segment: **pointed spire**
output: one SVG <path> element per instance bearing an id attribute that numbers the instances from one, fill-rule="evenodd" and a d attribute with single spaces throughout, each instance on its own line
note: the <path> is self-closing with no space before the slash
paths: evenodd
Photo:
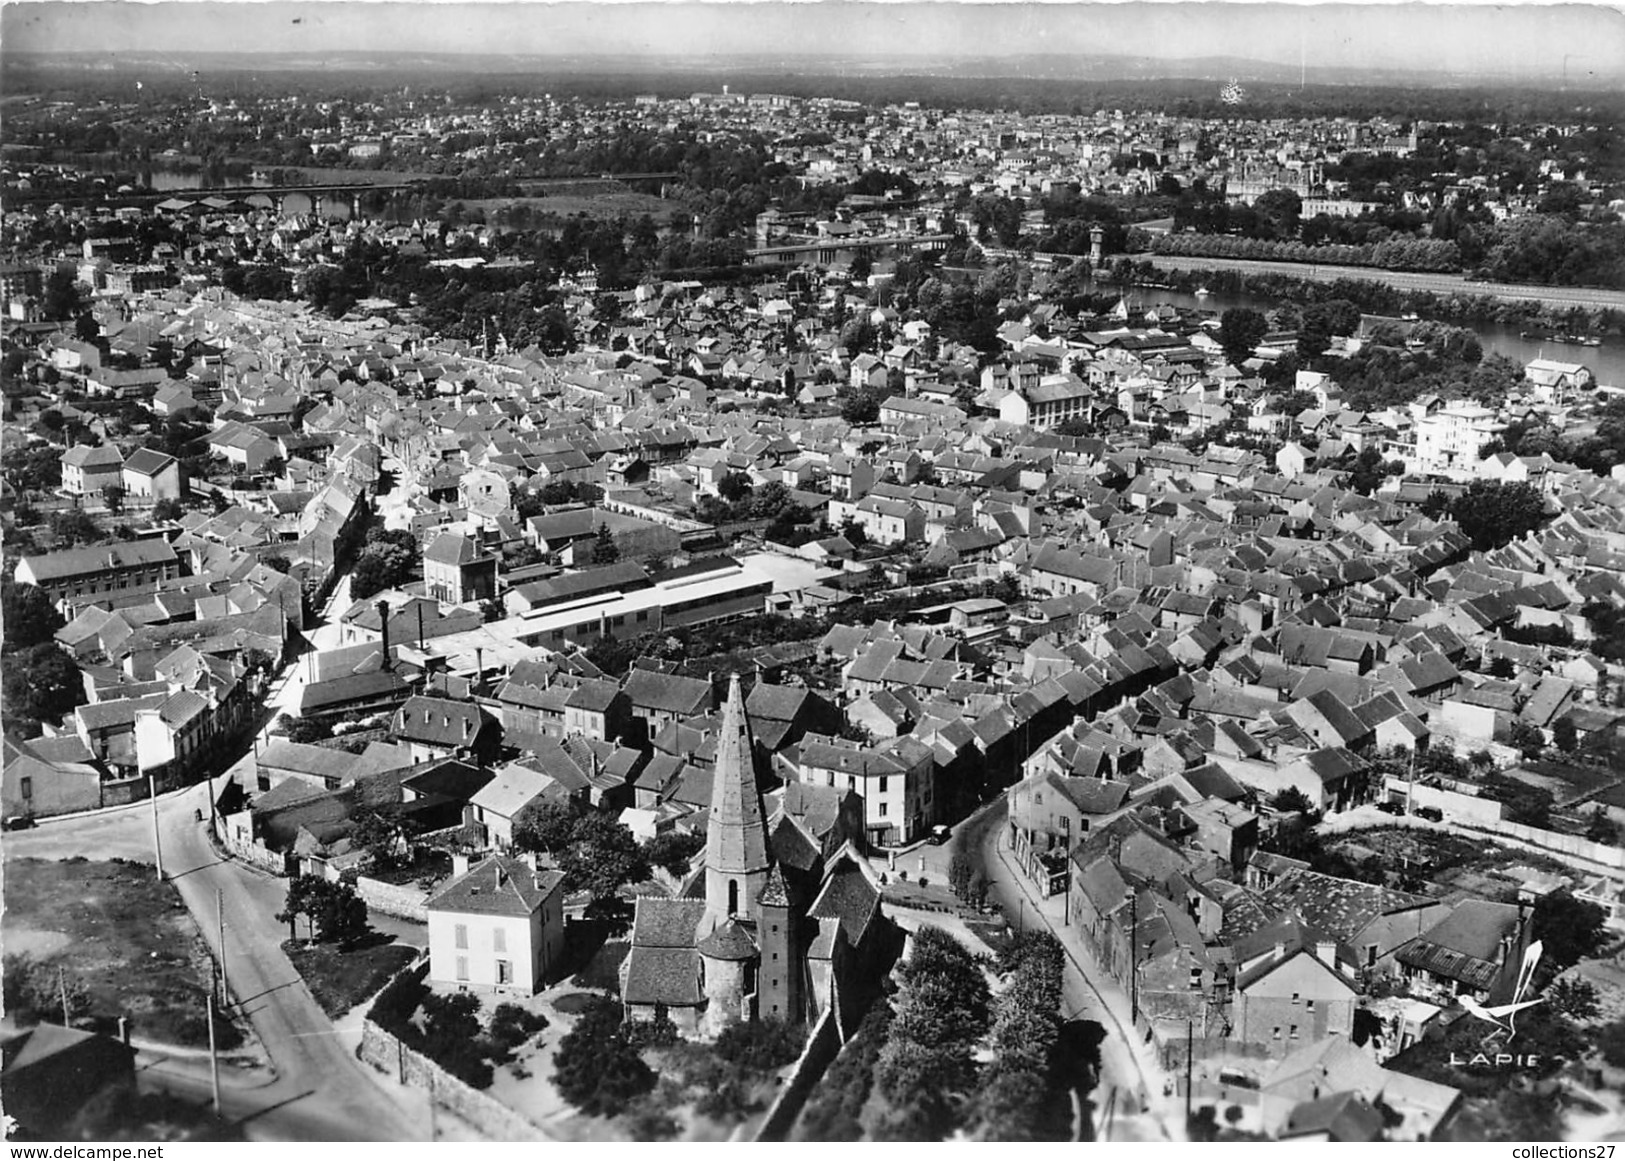
<path id="1" fill-rule="evenodd" d="M 706 858 L 708 869 L 727 873 L 765 872 L 769 865 L 766 838 L 765 816 L 755 775 L 753 744 L 737 673 L 731 676 L 715 758 L 710 816 L 708 820 Z"/>
<path id="2" fill-rule="evenodd" d="M 775 864 L 770 870 L 766 884 L 759 899 L 760 904 L 767 906 L 788 906 L 790 902 L 788 889 L 779 866 Z"/>

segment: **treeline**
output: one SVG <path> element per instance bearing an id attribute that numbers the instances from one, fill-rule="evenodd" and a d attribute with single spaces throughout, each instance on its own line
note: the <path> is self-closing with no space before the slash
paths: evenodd
<path id="1" fill-rule="evenodd" d="M 1069 1140 L 1071 1109 L 1060 1093 L 1064 1074 L 1060 1061 L 1062 949 L 1049 932 L 1023 934 L 1008 948 L 997 965 L 1005 985 L 994 1000 L 981 962 L 952 936 L 937 928 L 923 927 L 914 934 L 908 959 L 900 966 L 901 980 L 884 1042 L 873 1062 L 873 1107 L 867 1112 L 873 1138 L 894 1141 L 943 1140 L 961 1132 L 983 1141 Z M 976 1059 L 984 1047 L 992 1057 L 985 1065 Z"/>
<path id="2" fill-rule="evenodd" d="M 1379 281 L 1353 278 L 1322 282 L 1277 272 L 1253 273 L 1230 269 L 1163 270 L 1146 261 L 1129 261 L 1123 271 L 1126 280 L 1157 284 L 1188 293 L 1204 286 L 1217 293 L 1244 294 L 1303 304 L 1345 299 L 1354 302 L 1364 313 L 1396 316 L 1413 313 L 1423 318 L 1457 323 L 1490 323 L 1558 329 L 1581 333 L 1618 333 L 1625 322 L 1625 315 L 1614 309 L 1561 308 L 1536 302 L 1504 299 L 1492 295 L 1463 292 L 1446 294 L 1395 287 Z"/>
<path id="3" fill-rule="evenodd" d="M 732 60 L 726 77 L 735 91 L 855 100 L 867 104 L 896 104 L 914 99 L 926 107 L 1004 109 L 1028 113 L 1091 112 L 1101 108 L 1162 111 L 1174 116 L 1237 117 L 1237 107 L 1224 104 L 1212 79 L 1171 77 L 1080 80 L 1078 59 L 1042 55 L 993 63 L 968 61 L 944 75 L 876 75 L 778 71 Z M 626 99 L 627 94 L 646 92 L 676 98 L 721 87 L 716 70 L 606 67 L 604 61 L 583 61 L 577 70 L 521 71 L 507 58 L 472 67 L 465 58 L 447 58 L 440 69 L 421 65 L 346 67 L 341 59 L 318 72 L 237 68 L 225 61 L 195 60 L 207 91 L 229 90 L 241 99 L 303 97 L 302 106 L 339 97 L 369 102 L 409 84 L 416 93 L 447 93 L 459 105 L 548 93 L 563 103 L 575 99 Z M 1257 117 L 1323 116 L 1360 118 L 1395 115 L 1437 121 L 1475 121 L 1490 116 L 1513 122 L 1560 122 L 1584 106 L 1591 121 L 1605 124 L 1625 119 L 1625 102 L 1616 90 L 1581 91 L 1483 85 L 1442 88 L 1375 82 L 1302 86 L 1295 77 L 1279 82 L 1249 80 L 1242 115 Z M 46 56 L 8 59 L 8 89 L 20 93 L 54 90 L 64 98 L 84 94 L 79 112 L 105 98 L 115 104 L 127 98 L 133 73 L 127 69 L 93 73 Z M 140 75 L 155 98 L 184 101 L 197 90 L 187 73 L 142 69 Z M 995 68 L 1020 68 L 1022 76 L 974 75 Z M 1100 71 L 1120 66 L 1120 62 L 1102 58 Z"/>
<path id="4" fill-rule="evenodd" d="M 1392 238 L 1376 244 L 1310 246 L 1301 241 L 1276 241 L 1216 234 L 1169 234 L 1151 240 L 1151 252 L 1169 255 L 1375 267 L 1380 269 L 1443 272 L 1461 270 L 1460 252 L 1455 242 L 1410 238 Z"/>
<path id="5" fill-rule="evenodd" d="M 1558 214 L 1537 214 L 1515 218 L 1500 224 L 1483 266 L 1482 275 L 1497 281 L 1551 285 L 1625 289 L 1625 222 L 1579 222 Z"/>
<path id="6" fill-rule="evenodd" d="M 1605 476 L 1615 465 L 1625 461 L 1625 401 L 1611 400 L 1601 408 L 1592 434 L 1566 435 L 1547 423 L 1528 423 L 1521 421 L 1510 424 L 1493 450 L 1505 450 L 1517 455 L 1550 455 L 1555 461 L 1572 463 Z M 1612 656 L 1599 650 L 1599 655 Z"/>

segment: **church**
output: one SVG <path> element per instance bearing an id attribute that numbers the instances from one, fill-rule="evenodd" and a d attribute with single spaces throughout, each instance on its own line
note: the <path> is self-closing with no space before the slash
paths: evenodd
<path id="1" fill-rule="evenodd" d="M 638 898 L 629 953 L 620 967 L 621 993 L 627 1019 L 652 1020 L 663 1014 L 687 1035 L 711 1039 L 731 1024 L 758 1019 L 813 1023 L 833 1008 L 842 1039 L 851 1034 L 902 949 L 901 931 L 882 913 L 880 885 L 849 840 L 830 850 L 827 837 L 815 835 L 798 814 L 781 806 L 769 819 L 759 787 L 754 742 L 737 675 L 731 679 L 718 742 L 702 866 L 692 872 L 678 898 Z"/>

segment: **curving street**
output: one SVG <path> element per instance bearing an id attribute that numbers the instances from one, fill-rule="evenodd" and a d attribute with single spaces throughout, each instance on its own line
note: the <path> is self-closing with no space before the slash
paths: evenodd
<path id="1" fill-rule="evenodd" d="M 216 895 L 224 901 L 227 972 L 231 991 L 274 1068 L 274 1079 L 236 1068 L 222 1068 L 222 1108 L 252 1140 L 416 1140 L 430 1137 L 430 1112 L 423 1094 L 390 1086 L 354 1057 L 354 1040 L 341 1034 L 313 998 L 280 946 L 286 928 L 272 917 L 282 908 L 286 883 L 220 857 L 195 812 L 207 813 L 207 788 L 201 784 L 160 797 L 158 815 L 164 869 L 186 903 L 209 947 L 218 954 Z M 47 821 L 34 830 L 6 835 L 4 858 L 118 857 L 152 864 L 153 860 L 151 804 L 144 802 L 91 815 Z M 145 1081 L 195 1098 L 209 1095 L 207 1056 L 147 1047 L 137 1062 Z"/>
<path id="2" fill-rule="evenodd" d="M 295 708 L 307 678 L 307 664 L 298 656 L 272 680 L 258 733 L 215 779 L 158 796 L 157 831 L 164 873 L 175 885 L 211 951 L 219 956 L 217 908 L 223 902 L 227 974 L 231 993 L 269 1059 L 274 1075 L 233 1065 L 222 1067 L 222 1110 L 253 1140 L 423 1140 L 435 1131 L 425 1095 L 376 1074 L 356 1059 L 357 1029 L 339 1030 L 316 1002 L 280 946 L 287 929 L 274 919 L 285 899 L 287 882 L 222 857 L 208 839 L 209 787 L 252 766 L 254 748 L 263 742 L 277 710 Z M 154 865 L 153 803 L 146 800 L 131 805 L 40 821 L 35 829 L 7 833 L 0 848 L 4 859 L 120 858 Z M 210 1095 L 208 1060 L 204 1055 L 147 1045 L 139 1052 L 138 1063 L 144 1082 L 194 1098 Z M 345 607 L 350 583 L 346 574 L 304 638 L 319 648 L 337 644 L 334 610 Z M 420 947 L 426 938 L 420 926 L 375 915 L 372 926 Z"/>
<path id="3" fill-rule="evenodd" d="M 1134 1035 L 1126 997 L 1117 983 L 1099 970 L 1079 934 L 1067 923 L 1063 898 L 1044 899 L 1004 853 L 1002 841 L 1007 800 L 1001 795 L 957 827 L 954 844 L 918 846 L 907 855 L 909 866 L 916 860 L 936 881 L 946 881 L 955 845 L 963 842 L 989 884 L 989 896 L 1012 926 L 1021 929 L 1042 923 L 1057 937 L 1066 954 L 1063 994 L 1065 1019 L 1091 1022 L 1101 1029 L 1099 1081 L 1092 1095 L 1095 1139 L 1118 1141 L 1184 1141 L 1183 1111 L 1163 1090 L 1168 1078 L 1151 1053 Z"/>

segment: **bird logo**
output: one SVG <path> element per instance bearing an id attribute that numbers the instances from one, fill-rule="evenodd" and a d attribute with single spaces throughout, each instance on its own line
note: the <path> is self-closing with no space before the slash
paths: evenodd
<path id="1" fill-rule="evenodd" d="M 1534 974 L 1542 956 L 1543 949 L 1541 941 L 1534 941 L 1525 951 L 1511 1000 L 1505 1004 L 1486 1007 L 1470 996 L 1459 997 L 1462 1006 L 1471 1014 L 1491 1024 L 1499 1030 L 1505 1032 L 1509 1043 L 1516 1036 L 1516 1016 L 1518 1012 L 1544 1002 L 1541 998 L 1525 999 L 1532 987 Z"/>

